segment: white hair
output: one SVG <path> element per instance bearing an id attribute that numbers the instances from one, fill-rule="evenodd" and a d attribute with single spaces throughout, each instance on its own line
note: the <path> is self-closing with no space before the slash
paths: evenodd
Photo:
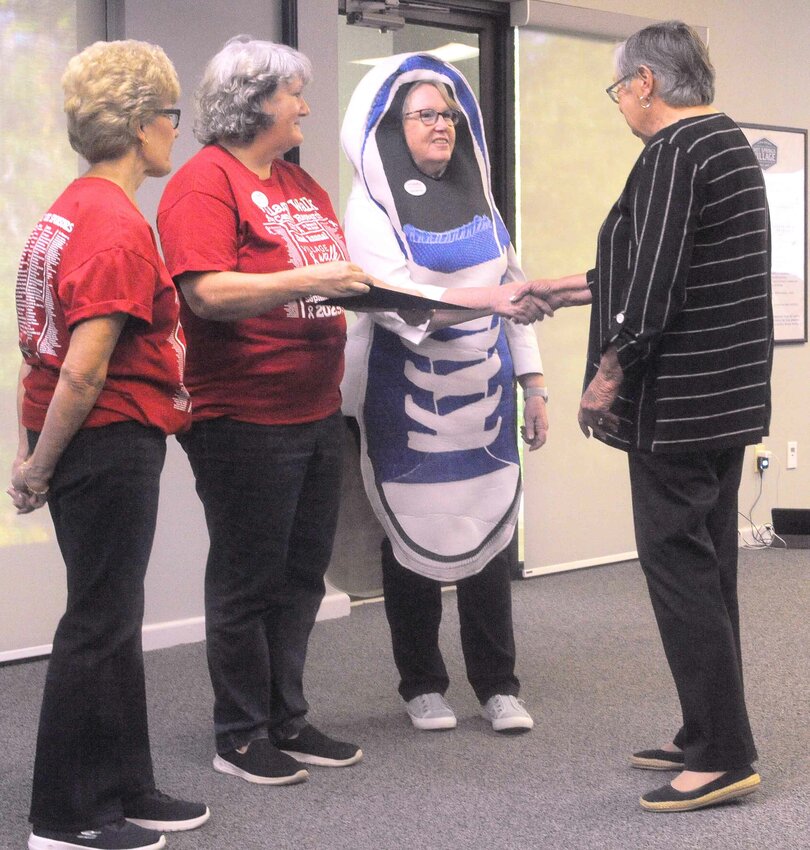
<path id="1" fill-rule="evenodd" d="M 229 40 L 220 52 L 209 61 L 196 94 L 197 119 L 194 128 L 195 137 L 204 145 L 223 139 L 245 144 L 251 142 L 260 130 L 272 126 L 273 117 L 262 110 L 263 102 L 273 95 L 279 85 L 285 85 L 296 79 L 306 84 L 312 79 L 312 68 L 309 59 L 301 53 L 286 45 L 252 39 L 246 35 L 239 35 Z"/>
<path id="2" fill-rule="evenodd" d="M 714 98 L 714 69 L 709 59 L 708 51 L 695 30 L 682 22 L 673 20 L 651 25 L 637 32 L 620 45 L 616 52 L 616 65 L 617 77 L 621 78 L 635 74 L 642 65 L 647 67 L 653 72 L 657 86 L 656 94 L 667 104 L 674 107 L 684 107 L 711 104 Z"/>

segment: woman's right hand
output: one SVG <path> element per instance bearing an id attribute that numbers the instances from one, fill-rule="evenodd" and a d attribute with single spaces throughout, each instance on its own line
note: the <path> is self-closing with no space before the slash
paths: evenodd
<path id="1" fill-rule="evenodd" d="M 527 281 L 519 285 L 513 296 L 513 301 L 534 300 L 548 316 L 554 314 L 545 310 L 546 306 L 552 311 L 565 307 L 577 306 L 590 304 L 592 299 L 591 293 L 585 274 L 577 274 L 555 279 L 540 279 Z"/>
<path id="2" fill-rule="evenodd" d="M 543 299 L 531 297 L 519 297 L 523 285 L 520 281 L 513 281 L 493 288 L 491 303 L 492 312 L 509 319 L 519 324 L 530 324 L 535 321 L 542 321 L 545 316 L 553 316 L 553 310 Z"/>
<path id="3" fill-rule="evenodd" d="M 345 297 L 367 293 L 374 280 L 361 267 L 353 263 L 345 261 L 333 261 L 328 263 L 306 266 L 302 270 L 306 272 L 312 282 L 312 293 L 326 297 Z"/>

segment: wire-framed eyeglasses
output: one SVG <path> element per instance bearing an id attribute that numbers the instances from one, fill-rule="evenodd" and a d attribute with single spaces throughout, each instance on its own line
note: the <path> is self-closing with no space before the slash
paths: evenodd
<path id="1" fill-rule="evenodd" d="M 635 71 L 626 75 L 619 80 L 615 82 L 605 89 L 606 92 L 609 97 L 614 103 L 618 104 L 619 100 L 618 93 L 620 88 L 628 81 L 637 75 L 638 71 Z"/>
<path id="2" fill-rule="evenodd" d="M 436 124 L 439 117 L 442 117 L 446 123 L 454 126 L 457 125 L 461 117 L 461 113 L 457 110 L 453 109 L 448 109 L 441 111 L 431 108 L 427 108 L 404 113 L 403 117 L 406 118 L 418 117 L 425 126 L 432 126 Z"/>
<path id="3" fill-rule="evenodd" d="M 168 117 L 171 122 L 173 129 L 177 129 L 180 123 L 181 111 L 179 108 L 168 108 L 164 109 L 156 109 L 155 112 L 160 115 L 164 115 Z"/>

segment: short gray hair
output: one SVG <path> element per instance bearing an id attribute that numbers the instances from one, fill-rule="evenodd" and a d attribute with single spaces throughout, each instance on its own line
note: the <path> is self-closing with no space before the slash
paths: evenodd
<path id="1" fill-rule="evenodd" d="M 197 112 L 193 133 L 202 145 L 224 140 L 245 144 L 251 143 L 260 130 L 272 126 L 273 117 L 263 112 L 262 105 L 267 98 L 272 97 L 279 85 L 285 85 L 297 78 L 305 85 L 312 79 L 312 67 L 308 58 L 289 46 L 254 39 L 247 35 L 239 35 L 229 40 L 220 52 L 209 61 L 195 96 Z"/>
<path id="2" fill-rule="evenodd" d="M 643 65 L 648 67 L 654 74 L 657 86 L 656 93 L 667 104 L 674 107 L 685 107 L 711 104 L 714 98 L 715 72 L 709 58 L 708 50 L 694 29 L 682 22 L 673 20 L 651 25 L 630 36 L 616 51 L 617 78 L 632 75 Z"/>
<path id="3" fill-rule="evenodd" d="M 434 87 L 442 97 L 449 108 L 462 112 L 461 107 L 454 97 L 449 85 L 440 80 L 425 80 L 423 81 L 417 81 L 411 85 L 403 101 L 402 108 L 402 116 L 404 117 L 408 109 L 411 97 L 415 90 L 426 85 Z"/>

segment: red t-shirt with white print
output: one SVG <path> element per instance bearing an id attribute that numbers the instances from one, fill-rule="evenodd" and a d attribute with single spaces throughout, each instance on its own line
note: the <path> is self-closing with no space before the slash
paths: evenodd
<path id="1" fill-rule="evenodd" d="M 273 161 L 270 179 L 263 180 L 219 145 L 205 146 L 170 179 L 160 203 L 157 223 L 167 267 L 175 280 L 185 272 L 235 271 L 249 273 L 268 273 L 349 258 L 343 236 L 328 195 L 303 169 L 281 160 Z M 187 384 L 194 403 L 193 420 L 226 417 L 258 424 L 291 424 L 318 421 L 339 410 L 346 326 L 343 309 L 319 304 L 317 298 L 297 299 L 254 318 L 230 321 L 215 321 L 198 318 L 188 307 L 181 294 L 181 319 L 188 339 Z"/>
<path id="2" fill-rule="evenodd" d="M 187 429 L 190 423 L 191 400 L 182 380 L 186 344 L 179 322 L 179 303 L 175 287 L 159 255 L 153 230 L 119 185 L 103 178 L 83 177 L 73 181 L 40 220 L 27 240 L 18 272 L 16 295 L 20 349 L 31 370 L 26 379 L 21 422 L 29 429 L 41 431 L 70 342 L 72 329 L 83 320 L 123 313 L 129 315 L 110 358 L 105 384 L 82 427 L 98 427 L 130 419 L 170 434 Z"/>

